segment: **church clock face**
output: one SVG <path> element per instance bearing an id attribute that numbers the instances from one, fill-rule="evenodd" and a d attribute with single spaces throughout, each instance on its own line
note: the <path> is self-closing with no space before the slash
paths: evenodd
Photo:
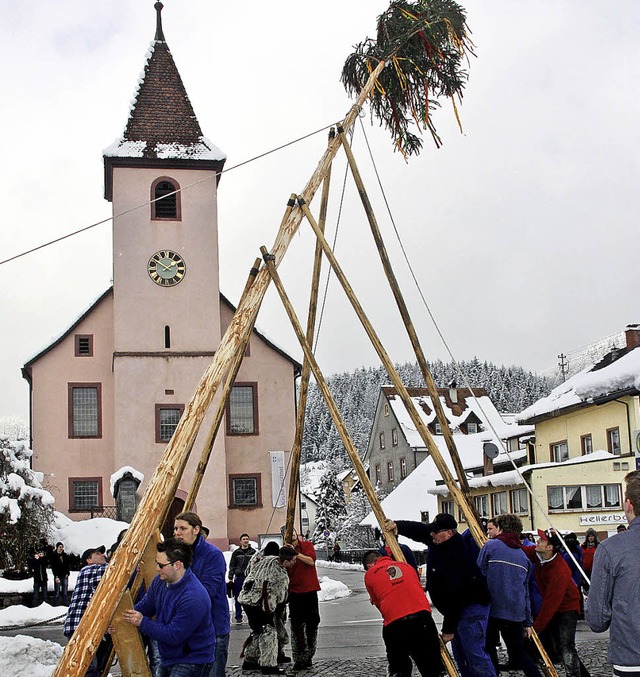
<path id="1" fill-rule="evenodd" d="M 184 260 L 178 253 L 168 250 L 162 250 L 155 253 L 149 260 L 147 268 L 150 278 L 158 285 L 164 287 L 169 287 L 177 285 L 184 277 L 186 270 L 186 265 Z"/>

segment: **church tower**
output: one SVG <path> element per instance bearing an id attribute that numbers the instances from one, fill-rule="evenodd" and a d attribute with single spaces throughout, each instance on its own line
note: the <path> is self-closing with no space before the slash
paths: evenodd
<path id="1" fill-rule="evenodd" d="M 105 196 L 113 204 L 113 304 L 114 446 L 116 466 L 132 465 L 132 455 L 149 477 L 174 430 L 185 405 L 209 363 L 221 337 L 217 213 L 217 186 L 226 156 L 203 135 L 163 32 L 160 1 L 156 3 L 157 25 L 124 134 L 104 152 Z M 227 503 L 222 492 L 221 504 Z"/>

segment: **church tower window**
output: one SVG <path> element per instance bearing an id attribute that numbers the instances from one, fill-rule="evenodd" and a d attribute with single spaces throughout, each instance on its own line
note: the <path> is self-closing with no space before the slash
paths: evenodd
<path id="1" fill-rule="evenodd" d="M 180 191 L 180 186 L 175 180 L 168 177 L 160 177 L 154 181 L 151 187 L 151 220 L 181 220 L 181 208 L 180 193 L 175 191 Z"/>

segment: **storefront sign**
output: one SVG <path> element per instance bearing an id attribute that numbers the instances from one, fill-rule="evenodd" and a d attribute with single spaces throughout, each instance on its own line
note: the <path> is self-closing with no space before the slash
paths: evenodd
<path id="1" fill-rule="evenodd" d="M 579 522 L 581 526 L 605 525 L 622 523 L 626 524 L 627 522 L 625 514 L 621 512 L 622 513 L 604 514 L 597 514 L 581 515 Z"/>

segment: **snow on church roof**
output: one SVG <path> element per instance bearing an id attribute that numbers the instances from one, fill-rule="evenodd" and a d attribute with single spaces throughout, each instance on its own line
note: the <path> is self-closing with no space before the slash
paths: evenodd
<path id="1" fill-rule="evenodd" d="M 531 421 L 541 416 L 545 416 L 572 406 L 588 403 L 594 400 L 627 390 L 635 389 L 640 391 L 640 349 L 633 349 L 607 365 L 598 369 L 596 364 L 585 369 L 558 386 L 547 396 L 539 400 L 521 412 L 517 417 L 519 421 Z"/>

